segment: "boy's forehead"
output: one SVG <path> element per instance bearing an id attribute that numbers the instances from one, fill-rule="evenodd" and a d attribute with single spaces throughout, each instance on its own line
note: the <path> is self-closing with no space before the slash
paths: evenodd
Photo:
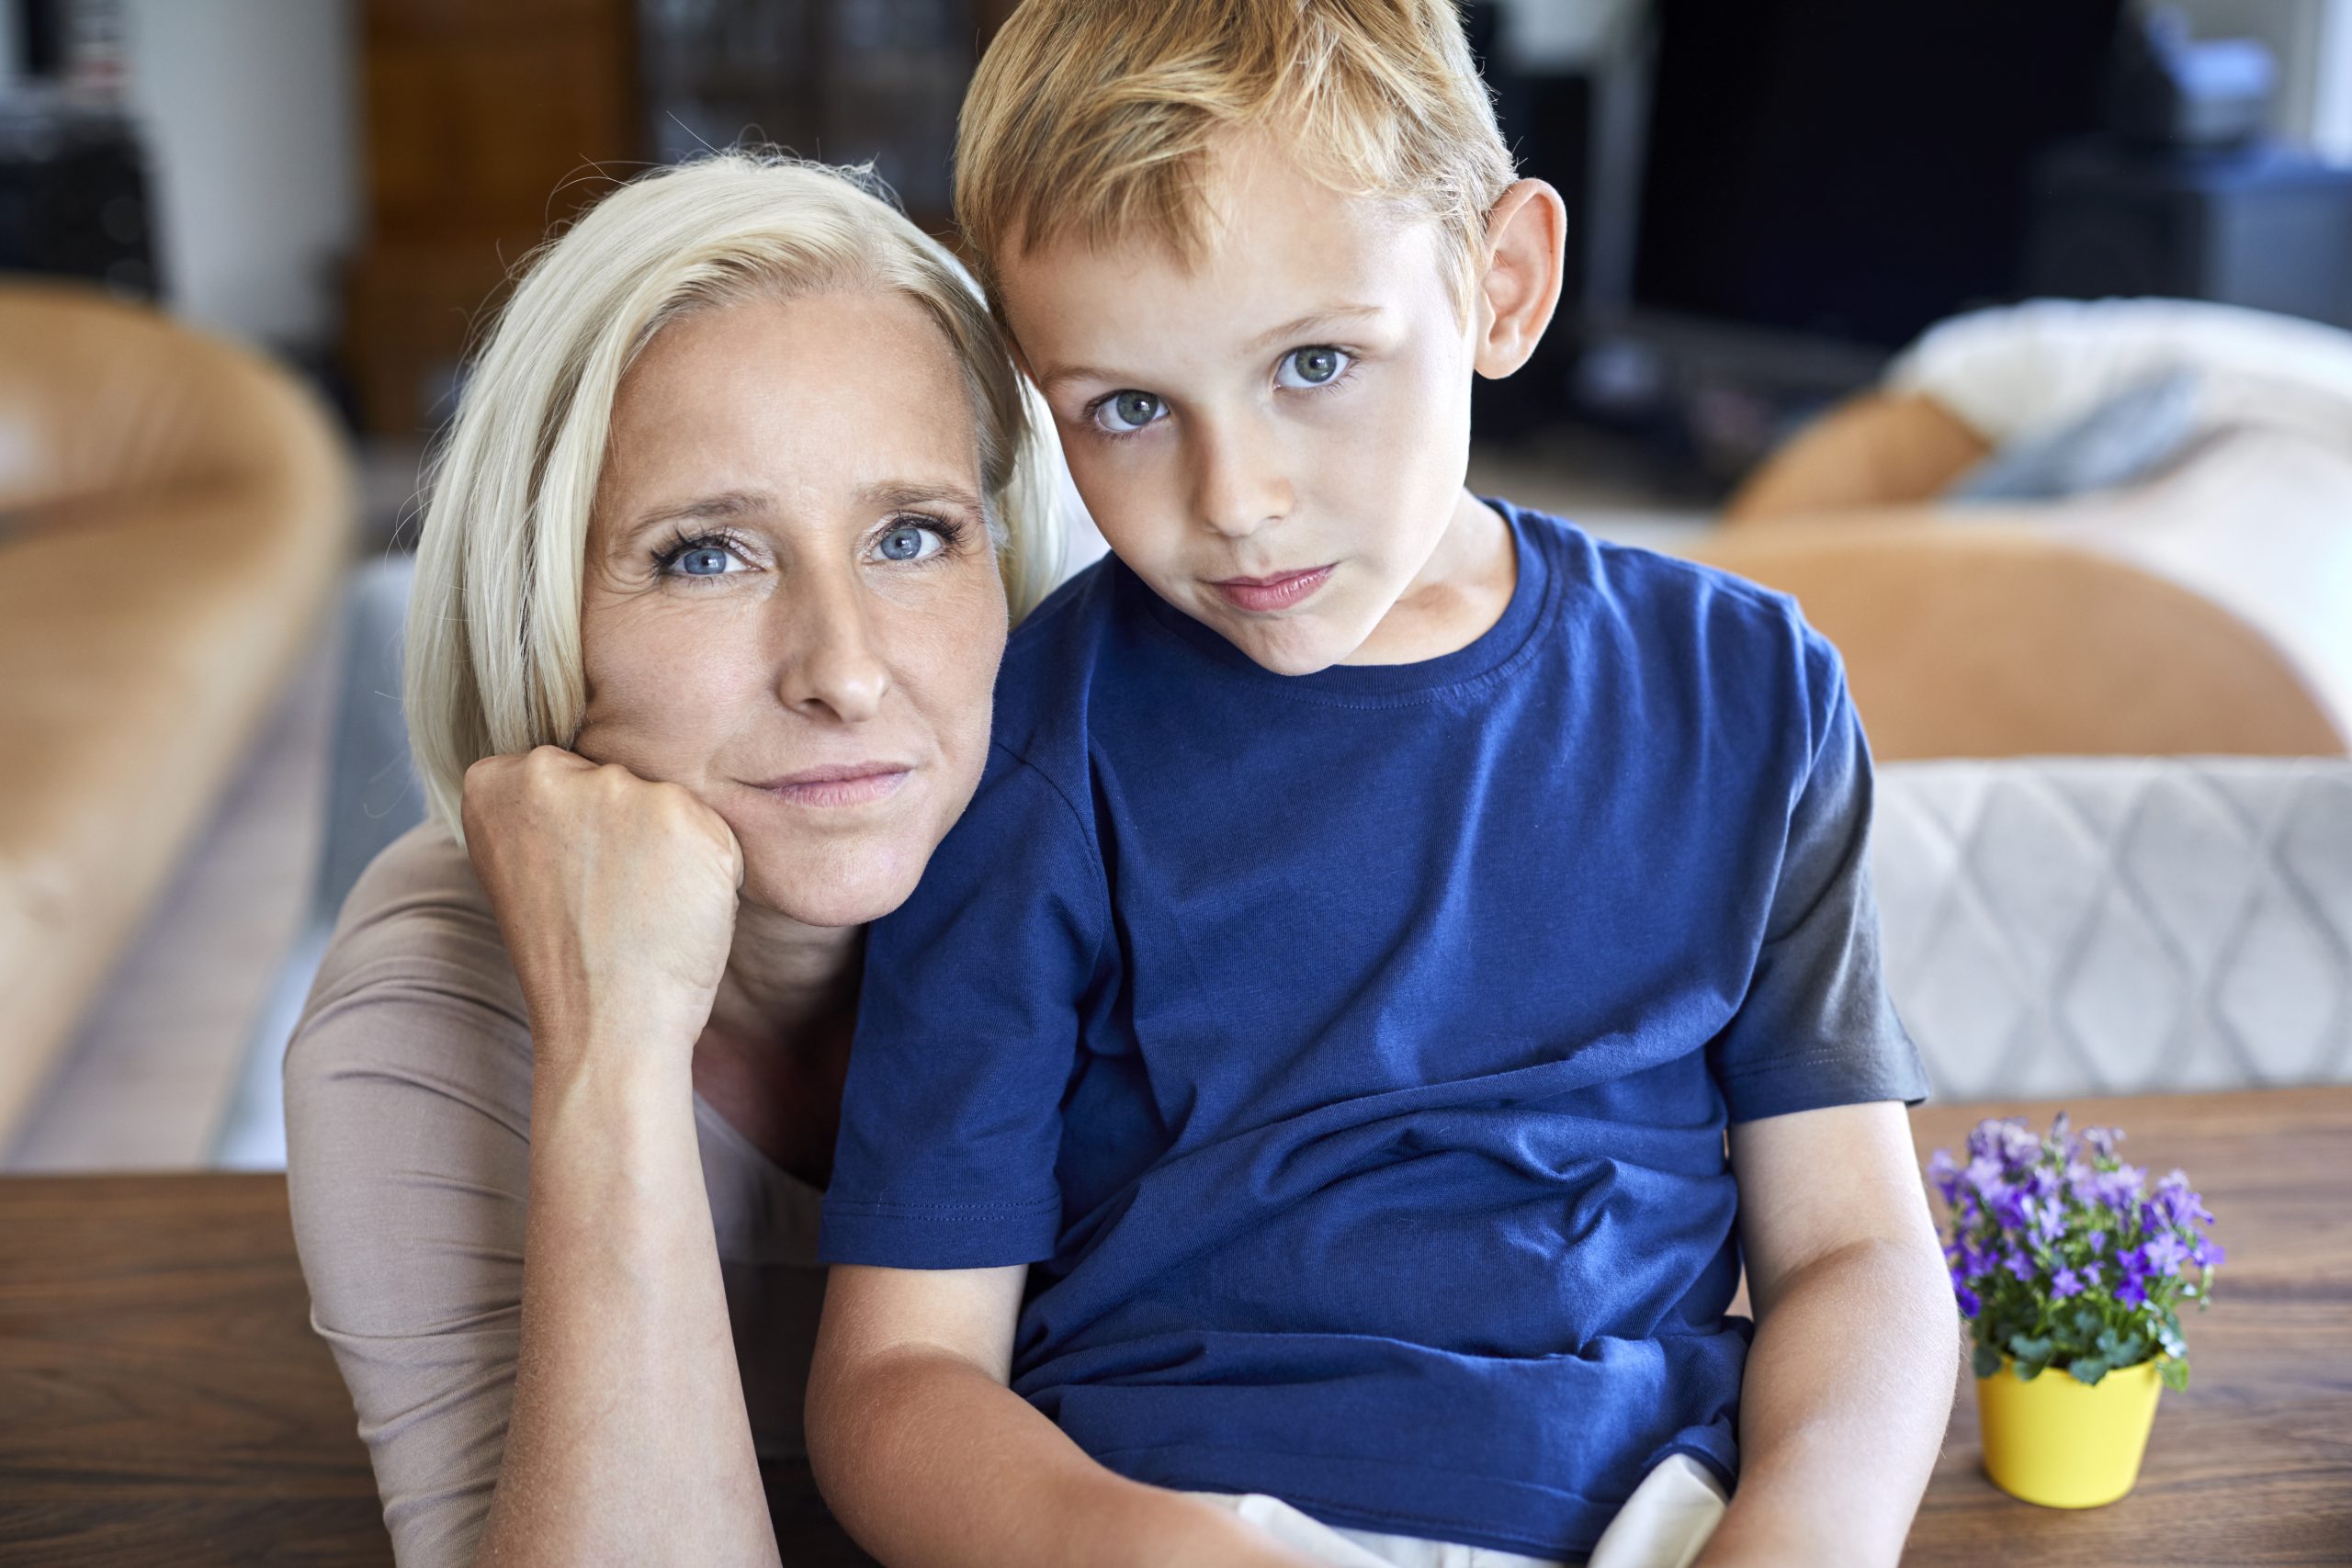
<path id="1" fill-rule="evenodd" d="M 1260 138 L 1235 138 L 1213 159 L 1203 178 L 1194 245 L 1147 230 L 1099 238 L 1070 231 L 999 260 L 997 272 L 1008 315 L 1026 354 L 1035 358 L 1089 351 L 1074 340 L 1115 342 L 1160 336 L 1172 326 L 1193 337 L 1241 340 L 1302 315 L 1349 305 L 1407 309 L 1426 290 L 1442 290 L 1435 223 L 1386 198 L 1338 190 Z"/>

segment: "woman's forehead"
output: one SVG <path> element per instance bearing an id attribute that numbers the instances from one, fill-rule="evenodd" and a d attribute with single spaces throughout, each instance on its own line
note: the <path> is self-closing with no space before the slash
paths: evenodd
<path id="1" fill-rule="evenodd" d="M 804 491 L 850 493 L 896 481 L 936 486 L 952 475 L 964 487 L 977 489 L 978 434 L 963 372 L 944 334 L 921 306 L 901 295 L 868 291 L 731 305 L 683 318 L 656 336 L 625 379 L 616 402 L 601 492 L 615 504 L 641 491 L 690 488 L 697 494 Z"/>

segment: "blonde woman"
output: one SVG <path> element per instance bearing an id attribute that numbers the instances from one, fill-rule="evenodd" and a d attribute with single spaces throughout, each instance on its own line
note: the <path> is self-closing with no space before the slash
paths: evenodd
<path id="1" fill-rule="evenodd" d="M 432 818 L 380 855 L 350 897 L 287 1062 L 290 1191 L 316 1320 L 350 1386 L 401 1564 L 775 1562 L 760 1461 L 799 1451 L 801 1400 L 823 1281 L 812 1252 L 859 976 L 861 925 L 899 904 L 970 797 L 988 747 L 990 689 L 1009 623 L 1042 593 L 1055 564 L 1043 435 L 996 328 L 954 261 L 850 174 L 738 152 L 650 175 L 617 189 L 537 259 L 481 352 L 440 463 L 424 530 L 408 641 L 407 715 Z"/>

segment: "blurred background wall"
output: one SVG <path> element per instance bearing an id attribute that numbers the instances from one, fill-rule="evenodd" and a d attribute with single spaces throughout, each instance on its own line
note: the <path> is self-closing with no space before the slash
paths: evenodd
<path id="1" fill-rule="evenodd" d="M 1472 485 L 1569 516 L 1600 536 L 1691 554 L 1790 592 L 1845 651 L 1857 699 L 1883 758 L 2342 754 L 2352 710 L 2352 0 L 1466 0 L 1462 14 L 1521 167 L 1560 187 L 1572 216 L 1568 288 L 1553 331 L 1520 376 L 1477 386 Z M 947 234 L 954 115 L 974 62 L 1016 0 L 0 0 L 0 1168 L 271 1162 L 277 1055 L 343 891 L 376 846 L 416 818 L 398 705 L 398 632 L 424 451 L 454 408 L 467 353 L 516 263 L 618 177 L 740 140 L 876 167 L 919 222 Z M 233 382 L 275 408 L 276 464 L 307 475 L 300 505 L 223 506 L 209 558 L 307 561 L 274 586 L 229 570 L 145 583 L 156 614 L 121 612 L 156 635 L 127 660 L 120 630 L 51 587 L 87 566 L 55 520 L 118 520 L 110 572 L 169 574 L 172 505 L 215 476 L 141 468 L 130 388 L 196 423 Z M 120 687 L 146 682 L 133 734 Z"/>

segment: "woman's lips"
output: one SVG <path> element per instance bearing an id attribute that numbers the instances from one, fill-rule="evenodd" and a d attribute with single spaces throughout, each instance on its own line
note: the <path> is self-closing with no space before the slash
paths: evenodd
<path id="1" fill-rule="evenodd" d="M 864 761 L 814 768 L 758 784 L 754 787 L 791 805 L 831 807 L 856 806 L 887 798 L 897 792 L 911 775 L 912 769 L 907 763 Z"/>
<path id="2" fill-rule="evenodd" d="M 1307 599 L 1324 584 L 1333 570 L 1331 564 L 1320 567 L 1263 578 L 1234 578 L 1212 582 L 1210 586 L 1237 608 L 1248 613 L 1267 613 L 1289 608 Z"/>

